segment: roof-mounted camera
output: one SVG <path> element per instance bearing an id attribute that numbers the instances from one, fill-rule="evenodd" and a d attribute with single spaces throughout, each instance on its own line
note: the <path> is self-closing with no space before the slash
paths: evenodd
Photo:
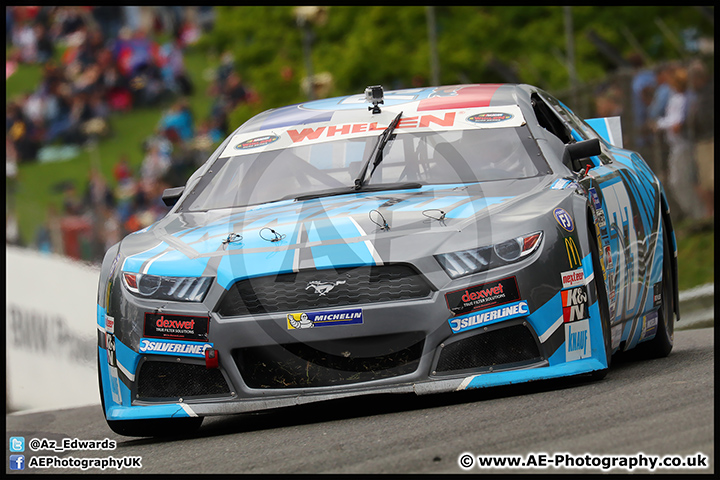
<path id="1" fill-rule="evenodd" d="M 373 105 L 368 107 L 368 110 L 371 110 L 373 114 L 382 113 L 378 105 L 380 104 L 384 104 L 383 97 L 384 95 L 382 86 L 379 85 L 375 86 L 368 86 L 365 90 L 365 100 Z"/>

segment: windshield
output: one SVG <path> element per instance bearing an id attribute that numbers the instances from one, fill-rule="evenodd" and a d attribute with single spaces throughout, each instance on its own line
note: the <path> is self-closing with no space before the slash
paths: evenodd
<path id="1" fill-rule="evenodd" d="M 373 136 L 305 145 L 257 153 L 220 158 L 200 181 L 184 202 L 187 211 L 196 211 L 261 204 L 336 189 L 341 193 L 352 193 L 355 181 L 377 142 L 377 137 Z M 525 178 L 550 173 L 550 169 L 541 155 L 526 126 L 512 128 L 490 129 L 473 129 L 416 133 L 399 132 L 384 148 L 382 161 L 365 183 L 366 187 L 388 184 L 410 183 L 431 184 L 456 184 L 507 179 Z"/>

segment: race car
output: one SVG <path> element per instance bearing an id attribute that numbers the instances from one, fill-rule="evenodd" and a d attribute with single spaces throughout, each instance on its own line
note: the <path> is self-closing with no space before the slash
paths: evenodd
<path id="1" fill-rule="evenodd" d="M 367 394 L 449 392 L 578 375 L 601 379 L 607 374 L 613 353 L 635 348 L 648 357 L 668 356 L 673 346 L 674 321 L 679 320 L 675 239 L 666 195 L 660 182 L 639 154 L 623 149 L 619 118 L 583 120 L 559 100 L 533 85 L 475 84 L 386 91 L 375 85 L 356 95 L 317 100 L 265 111 L 236 129 L 182 187 L 166 189 L 162 198 L 171 209 L 164 219 L 123 239 L 106 252 L 99 281 L 97 316 L 99 384 L 104 415 L 112 431 L 127 436 L 173 435 L 197 429 L 205 416 L 234 414 Z"/>

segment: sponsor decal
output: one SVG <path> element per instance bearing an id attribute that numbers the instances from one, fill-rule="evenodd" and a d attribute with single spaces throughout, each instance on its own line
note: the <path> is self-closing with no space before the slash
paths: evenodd
<path id="1" fill-rule="evenodd" d="M 110 333 L 106 333 L 105 338 L 107 358 L 108 364 L 112 367 L 116 367 L 116 359 L 115 340 L 115 336 Z"/>
<path id="2" fill-rule="evenodd" d="M 459 317 L 452 318 L 448 320 L 453 333 L 458 333 L 476 328 L 496 321 L 505 320 L 527 315 L 529 314 L 529 309 L 526 300 L 514 303 Z"/>
<path id="3" fill-rule="evenodd" d="M 612 327 L 611 332 L 611 346 L 613 350 L 618 347 L 621 341 L 622 337 L 623 326 L 621 323 L 620 325 L 616 325 Z"/>
<path id="4" fill-rule="evenodd" d="M 473 123 L 493 123 L 508 120 L 514 117 L 513 115 L 508 113 L 502 112 L 490 112 L 486 113 L 480 113 L 472 115 L 466 118 L 466 121 Z"/>
<path id="5" fill-rule="evenodd" d="M 234 149 L 243 150 L 248 149 L 255 148 L 267 145 L 276 141 L 280 138 L 275 135 L 263 135 L 265 136 L 256 137 L 242 142 L 236 145 Z"/>
<path id="6" fill-rule="evenodd" d="M 601 202 L 597 193 L 595 187 L 591 187 L 588 191 L 591 199 L 596 210 L 600 210 L 602 206 Z"/>
<path id="7" fill-rule="evenodd" d="M 551 186 L 551 189 L 557 190 L 561 190 L 567 188 L 572 183 L 570 180 L 566 179 L 556 179 Z"/>
<path id="8" fill-rule="evenodd" d="M 144 337 L 155 338 L 178 339 L 196 341 L 208 341 L 209 317 L 197 316 L 173 315 L 153 313 L 145 313 Z"/>
<path id="9" fill-rule="evenodd" d="M 112 317 L 106 314 L 105 326 L 107 334 L 108 333 L 114 333 L 114 317 Z"/>
<path id="10" fill-rule="evenodd" d="M 371 122 L 367 123 L 362 123 L 322 126 L 314 128 L 292 129 L 287 130 L 288 135 L 293 143 L 297 143 L 310 140 L 317 140 L 367 132 L 382 131 L 388 126 L 378 126 L 378 122 Z M 426 128 L 436 125 L 442 127 L 452 127 L 455 122 L 456 112 L 447 112 L 443 116 L 431 115 L 424 115 L 402 118 L 398 124 L 396 130 L 419 128 Z"/>
<path id="11" fill-rule="evenodd" d="M 204 351 L 213 347 L 213 343 L 184 342 L 155 339 L 147 339 L 141 338 L 139 346 L 139 353 L 171 355 L 178 355 L 189 356 L 199 358 L 204 358 Z"/>
<path id="12" fill-rule="evenodd" d="M 590 336 L 589 319 L 577 322 L 569 323 L 565 324 L 566 361 L 572 361 L 586 358 L 591 356 L 591 349 Z"/>
<path id="13" fill-rule="evenodd" d="M 348 309 L 323 312 L 308 312 L 292 313 L 287 315 L 287 328 L 290 330 L 303 329 L 318 327 L 342 325 L 359 324 L 363 324 L 363 318 L 362 309 L 358 308 L 356 309 Z"/>
<path id="14" fill-rule="evenodd" d="M 477 310 L 492 307 L 514 301 L 521 300 L 515 276 L 507 278 L 469 287 L 468 288 L 450 292 L 445 295 L 447 306 L 455 315 L 459 315 L 471 312 Z"/>
<path id="15" fill-rule="evenodd" d="M 339 285 L 346 284 L 346 280 L 341 280 L 333 282 L 312 281 L 307 284 L 305 291 L 312 287 L 319 296 L 325 296 L 334 288 Z"/>
<path id="16" fill-rule="evenodd" d="M 604 212 L 602 209 L 599 209 L 595 211 L 595 222 L 597 226 L 598 227 L 602 229 L 606 229 L 606 220 Z"/>
<path id="17" fill-rule="evenodd" d="M 653 306 L 656 307 L 660 306 L 662 303 L 662 282 L 658 282 L 653 285 Z"/>
<path id="18" fill-rule="evenodd" d="M 658 318 L 658 312 L 652 312 L 648 314 L 643 316 L 643 320 L 642 331 L 639 341 L 647 340 L 653 338 L 657 334 Z"/>
<path id="19" fill-rule="evenodd" d="M 614 270 L 613 265 L 611 247 L 608 245 L 604 247 L 605 253 L 604 258 L 607 270 L 608 270 L 612 272 Z"/>
<path id="20" fill-rule="evenodd" d="M 562 208 L 557 208 L 552 212 L 556 220 L 561 227 L 568 232 L 574 232 L 574 223 L 570 215 Z"/>
<path id="21" fill-rule="evenodd" d="M 588 297 L 586 286 L 584 285 L 561 291 L 561 295 L 563 312 L 563 321 L 566 323 L 587 318 L 589 317 L 588 307 L 587 303 Z"/>
<path id="22" fill-rule="evenodd" d="M 564 272 L 561 273 L 561 277 L 563 288 L 569 288 L 578 286 L 585 285 L 585 281 L 584 272 L 582 268 L 578 269 Z"/>
<path id="23" fill-rule="evenodd" d="M 571 268 L 577 268 L 582 266 L 582 260 L 578 249 L 575 241 L 573 237 L 566 237 L 564 240 L 566 251 L 568 256 L 569 264 Z"/>

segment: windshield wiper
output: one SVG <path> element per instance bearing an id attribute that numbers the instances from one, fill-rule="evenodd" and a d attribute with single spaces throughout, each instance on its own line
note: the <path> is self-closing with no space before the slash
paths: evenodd
<path id="1" fill-rule="evenodd" d="M 382 153 L 384 148 L 392 136 L 393 131 L 397 126 L 403 113 L 404 112 L 400 112 L 389 125 L 380 135 L 377 143 L 373 152 L 368 159 L 360 173 L 360 175 L 354 180 L 354 190 L 360 190 L 363 188 L 368 167 L 371 161 L 373 162 L 373 168 L 370 173 L 370 178 L 381 161 L 382 161 L 383 157 Z"/>
<path id="2" fill-rule="evenodd" d="M 344 187 L 346 188 L 332 189 L 297 196 L 291 195 L 282 199 L 283 200 L 293 198 L 297 201 L 307 200 L 317 198 L 355 193 L 359 193 L 357 189 L 350 187 Z M 413 182 L 408 183 L 399 183 L 379 184 L 361 187 L 363 192 L 370 192 L 392 190 L 414 189 L 423 187 L 422 183 Z"/>

